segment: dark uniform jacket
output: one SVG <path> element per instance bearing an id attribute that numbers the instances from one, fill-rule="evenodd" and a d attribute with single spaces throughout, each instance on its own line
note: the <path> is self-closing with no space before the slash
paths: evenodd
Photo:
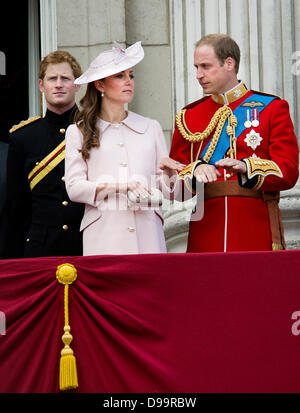
<path id="1" fill-rule="evenodd" d="M 45 117 L 26 124 L 10 134 L 7 164 L 7 202 L 9 218 L 8 225 L 6 258 L 54 256 L 82 255 L 82 235 L 79 230 L 84 208 L 82 204 L 71 202 L 65 189 L 64 176 L 64 159 L 57 165 L 31 190 L 28 180 L 29 173 L 50 153 L 64 140 L 66 128 L 72 121 L 76 105 L 72 109 L 60 115 L 47 110 Z"/>
<path id="2" fill-rule="evenodd" d="M 6 143 L 0 141 L 0 258 L 4 258 L 4 252 L 6 232 L 6 226 L 7 222 L 5 210 L 6 187 L 6 166 L 8 147 Z"/>

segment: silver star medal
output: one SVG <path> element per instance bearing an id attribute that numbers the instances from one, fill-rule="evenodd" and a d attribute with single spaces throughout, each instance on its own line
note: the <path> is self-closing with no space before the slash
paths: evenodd
<path id="1" fill-rule="evenodd" d="M 247 137 L 243 140 L 247 143 L 247 146 L 251 147 L 251 148 L 254 152 L 255 150 L 260 144 L 263 139 L 262 138 L 259 133 L 254 131 L 254 129 L 253 129 L 245 136 Z"/>
<path id="2" fill-rule="evenodd" d="M 239 98 L 240 97 L 242 93 L 241 90 L 238 89 L 234 91 L 234 94 L 236 98 Z"/>

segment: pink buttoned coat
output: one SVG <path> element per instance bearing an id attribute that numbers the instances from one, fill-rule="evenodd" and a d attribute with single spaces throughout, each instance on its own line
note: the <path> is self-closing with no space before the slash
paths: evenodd
<path id="1" fill-rule="evenodd" d="M 163 229 L 163 222 L 161 210 L 150 208 L 144 209 L 128 206 L 127 194 L 108 194 L 101 191 L 96 198 L 96 189 L 99 182 L 128 182 L 132 180 L 139 180 L 145 183 L 150 187 L 159 187 L 160 179 L 162 172 L 159 168 L 160 159 L 167 157 L 168 153 L 162 129 L 158 122 L 129 111 L 127 117 L 119 124 L 111 124 L 99 118 L 97 126 L 100 130 L 100 147 L 91 149 L 89 160 L 84 160 L 79 150 L 82 146 L 83 136 L 75 124 L 69 126 L 66 133 L 65 176 L 65 181 L 68 194 L 71 200 L 85 204 L 85 212 L 81 224 L 81 231 L 83 231 L 83 255 L 124 254 L 153 253 L 166 253 L 166 247 Z"/>

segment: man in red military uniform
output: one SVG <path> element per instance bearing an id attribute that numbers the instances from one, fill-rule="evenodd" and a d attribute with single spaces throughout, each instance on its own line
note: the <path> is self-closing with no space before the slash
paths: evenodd
<path id="1" fill-rule="evenodd" d="M 198 101 L 189 105 L 178 113 L 169 158 L 162 161 L 161 167 L 169 177 L 177 170 L 180 177 L 190 176 L 195 190 L 195 184 L 199 182 L 204 184 L 204 219 L 190 221 L 187 252 L 245 251 L 256 250 L 277 250 L 285 248 L 283 229 L 279 207 L 279 191 L 293 187 L 297 183 L 299 163 L 299 150 L 287 102 L 276 96 L 250 90 L 237 78 L 240 56 L 239 46 L 227 35 L 217 34 L 204 37 L 196 45 L 194 56 L 194 64 L 197 71 L 197 79 L 206 96 Z"/>

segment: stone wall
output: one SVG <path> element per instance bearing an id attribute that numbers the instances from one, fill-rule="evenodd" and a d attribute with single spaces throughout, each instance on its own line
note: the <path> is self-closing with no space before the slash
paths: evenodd
<path id="1" fill-rule="evenodd" d="M 227 33 L 235 39 L 241 48 L 241 60 L 239 74 L 239 78 L 243 80 L 249 88 L 279 95 L 288 101 L 298 140 L 300 143 L 300 4 L 298 0 L 170 0 L 170 10 L 172 53 L 173 78 L 174 90 L 173 113 L 189 103 L 201 97 L 202 91 L 195 78 L 195 70 L 193 66 L 194 43 L 203 36 L 210 33 Z M 300 180 L 296 187 L 288 191 L 282 192 L 280 203 L 288 248 L 300 248 Z M 185 234 L 191 208 L 173 213 L 166 212 L 165 229 L 165 234 L 170 243 L 171 251 L 176 243 L 176 250 L 185 251 L 186 241 Z"/>
<path id="2" fill-rule="evenodd" d="M 142 41 L 145 53 L 145 58 L 135 69 L 136 92 L 133 102 L 129 105 L 129 109 L 158 120 L 162 126 L 169 146 L 173 126 L 172 109 L 172 80 L 169 18 L 169 0 L 57 0 L 57 36 L 58 48 L 68 50 L 78 59 L 84 71 L 97 55 L 104 50 L 110 49 L 114 40 L 126 47 L 138 41 Z M 78 102 L 85 90 L 85 86 L 77 96 Z"/>

